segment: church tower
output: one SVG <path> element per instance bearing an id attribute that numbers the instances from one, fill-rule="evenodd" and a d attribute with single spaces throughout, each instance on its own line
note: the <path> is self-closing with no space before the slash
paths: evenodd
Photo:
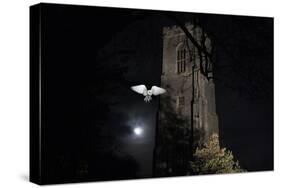
<path id="1" fill-rule="evenodd" d="M 216 112 L 215 91 L 215 86 L 213 80 L 213 74 L 211 58 L 213 51 L 211 40 L 201 28 L 190 23 L 186 23 L 185 27 L 191 36 L 187 37 L 186 33 L 178 26 L 168 27 L 163 27 L 163 57 L 161 81 L 161 86 L 168 91 L 160 97 L 160 106 L 158 123 L 156 133 L 156 145 L 154 159 L 154 176 L 163 176 L 184 175 L 188 174 L 188 166 L 189 162 L 192 158 L 194 148 L 203 143 L 214 133 L 218 133 L 218 120 Z"/>

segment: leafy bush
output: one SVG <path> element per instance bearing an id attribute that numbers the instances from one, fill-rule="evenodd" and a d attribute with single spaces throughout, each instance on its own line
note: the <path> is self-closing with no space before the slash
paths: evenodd
<path id="1" fill-rule="evenodd" d="M 208 141 L 204 144 L 202 148 L 197 148 L 195 153 L 194 154 L 194 159 L 191 163 L 191 168 L 193 172 L 193 174 L 211 174 L 228 173 L 232 173 L 245 172 L 245 170 L 244 170 L 240 167 L 239 162 L 234 160 L 234 157 L 231 151 L 226 149 L 227 148 L 220 148 L 219 139 L 219 138 L 217 134 L 213 134 Z"/>

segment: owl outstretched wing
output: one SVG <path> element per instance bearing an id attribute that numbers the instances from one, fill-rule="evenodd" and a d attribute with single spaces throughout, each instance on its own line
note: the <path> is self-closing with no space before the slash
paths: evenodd
<path id="1" fill-rule="evenodd" d="M 159 95 L 164 93 L 167 91 L 164 89 L 156 86 L 152 86 L 151 90 L 153 95 Z"/>
<path id="2" fill-rule="evenodd" d="M 135 85 L 137 86 L 132 86 L 131 89 L 136 92 L 143 95 L 147 95 L 147 89 L 145 85 Z"/>

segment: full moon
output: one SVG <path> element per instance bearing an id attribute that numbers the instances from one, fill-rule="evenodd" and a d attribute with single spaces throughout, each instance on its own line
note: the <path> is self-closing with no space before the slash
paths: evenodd
<path id="1" fill-rule="evenodd" d="M 143 130 L 143 129 L 139 127 L 135 127 L 137 128 L 134 128 L 134 133 L 139 136 L 140 135 L 142 134 Z"/>

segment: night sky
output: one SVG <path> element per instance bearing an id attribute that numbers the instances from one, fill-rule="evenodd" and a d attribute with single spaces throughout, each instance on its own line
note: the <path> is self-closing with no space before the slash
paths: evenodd
<path id="1" fill-rule="evenodd" d="M 44 176 L 48 182 L 120 179 L 152 177 L 153 155 L 159 98 L 155 96 L 150 104 L 145 104 L 142 96 L 137 94 L 130 90 L 131 85 L 144 84 L 150 87 L 154 85 L 161 85 L 162 45 L 162 27 L 175 25 L 171 15 L 183 23 L 194 19 L 210 35 L 214 43 L 216 51 L 215 74 L 217 113 L 219 118 L 220 138 L 221 144 L 233 151 L 234 155 L 240 162 L 241 166 L 249 171 L 273 170 L 273 19 L 265 18 L 166 12 L 125 9 L 100 8 L 84 6 L 75 6 L 49 5 L 45 4 L 42 9 L 43 79 L 43 142 Z M 138 135 L 134 132 L 134 128 L 141 128 L 142 133 Z"/>

